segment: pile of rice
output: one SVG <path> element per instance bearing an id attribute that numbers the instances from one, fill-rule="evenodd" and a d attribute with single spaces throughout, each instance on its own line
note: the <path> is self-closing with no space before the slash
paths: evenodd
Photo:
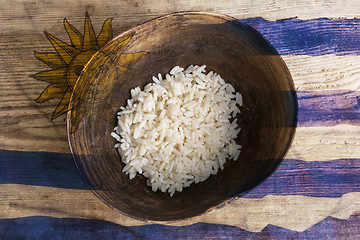
<path id="1" fill-rule="evenodd" d="M 131 89 L 131 99 L 128 99 L 126 107 L 120 107 L 118 114 L 118 123 L 111 135 L 119 142 L 115 145 L 125 165 L 122 171 L 129 175 L 130 179 L 134 178 L 137 172 L 148 178 L 147 185 L 151 186 L 153 191 L 169 192 L 172 197 L 175 191 L 179 191 L 193 183 L 205 181 L 211 174 L 216 175 L 220 167 L 221 171 L 227 159 L 237 160 L 240 154 L 241 148 L 235 141 L 241 129 L 238 127 L 236 115 L 240 112 L 239 108 L 242 104 L 242 95 L 234 90 L 232 85 L 225 82 L 220 75 L 211 71 L 206 74 L 205 65 L 200 67 L 191 65 L 185 70 L 177 65 L 163 79 L 160 73 L 157 77 L 152 77 L 153 82 L 146 85 L 143 91 L 138 87 Z"/>

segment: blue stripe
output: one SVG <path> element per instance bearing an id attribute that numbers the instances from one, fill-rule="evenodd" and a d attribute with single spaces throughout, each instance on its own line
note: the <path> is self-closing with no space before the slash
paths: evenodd
<path id="1" fill-rule="evenodd" d="M 297 55 L 308 55 L 315 56 L 329 54 L 344 55 L 349 54 L 360 55 L 360 43 L 359 39 L 360 33 L 360 19 L 344 19 L 332 20 L 327 18 L 323 18 L 311 20 L 306 20 L 292 19 L 273 21 L 268 21 L 258 16 L 257 18 L 241 19 L 240 22 L 249 24 L 251 26 L 261 33 L 265 38 L 269 40 L 276 49 L 283 55 L 288 55 L 292 54 Z"/>
<path id="2" fill-rule="evenodd" d="M 340 197 L 344 194 L 352 192 L 360 192 L 360 159 L 341 159 L 324 162 L 307 162 L 298 160 L 286 159 L 279 165 L 277 170 L 262 183 L 244 195 L 245 198 L 261 198 L 267 195 L 302 195 L 314 197 Z"/>
<path id="3" fill-rule="evenodd" d="M 58 240 L 62 239 L 66 240 L 97 239 L 141 239 L 143 238 L 130 228 L 104 221 L 96 220 L 72 218 L 62 218 L 44 217 L 40 216 L 38 217 L 30 217 L 10 219 L 4 219 L 0 220 L 0 239 L 16 239 L 49 240 Z"/>
<path id="4" fill-rule="evenodd" d="M 247 193 L 244 197 L 249 198 L 260 198 L 269 194 L 276 195 L 303 195 L 317 197 L 339 197 L 347 193 L 360 191 L 360 159 L 340 159 L 331 161 L 319 162 L 308 162 L 299 160 L 285 159 L 274 173 L 270 176 L 261 184 Z M 24 152 L 8 151 L 2 150 L 0 153 L 0 166 L 3 171 L 0 175 L 0 184 L 9 183 L 33 185 L 77 189 L 87 189 L 79 175 L 72 161 L 70 154 L 66 154 L 39 152 Z"/>
<path id="5" fill-rule="evenodd" d="M 1 171 L 0 178 L 0 184 L 12 183 L 13 184 L 21 184 L 42 186 L 77 189 L 88 189 L 78 173 L 72 158 L 71 154 L 43 152 L 30 152 L 14 151 L 0 150 L 0 167 Z"/>
<path id="6" fill-rule="evenodd" d="M 326 91 L 297 91 L 298 109 L 298 126 L 304 127 L 325 126 L 331 126 L 339 124 L 345 124 L 360 125 L 360 91 L 338 90 L 328 90 Z"/>
<path id="7" fill-rule="evenodd" d="M 250 232 L 236 227 L 219 224 L 198 223 L 186 226 L 169 226 L 157 224 L 129 227 L 127 227 L 109 222 L 97 220 L 70 218 L 55 218 L 42 216 L 0 220 L 0 239 L 86 239 L 184 239 L 204 239 L 208 238 L 215 239 L 320 239 L 360 239 L 360 233 L 359 229 L 360 223 L 360 216 L 355 215 L 346 220 L 342 220 L 329 217 L 303 232 L 298 232 L 271 225 L 266 226 L 261 232 Z"/>

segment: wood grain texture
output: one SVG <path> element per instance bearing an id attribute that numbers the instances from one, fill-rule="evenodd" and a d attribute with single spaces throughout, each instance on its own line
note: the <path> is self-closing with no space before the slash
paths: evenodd
<path id="1" fill-rule="evenodd" d="M 0 115 L 0 122 L 4 128 L 0 133 L 0 148 L 10 150 L 34 151 L 69 152 L 68 148 L 64 118 L 62 117 L 53 121 L 50 120 L 51 114 L 57 103 L 58 99 L 51 100 L 50 102 L 39 104 L 34 101 L 45 87 L 47 84 L 30 78 L 29 75 L 48 68 L 45 65 L 36 60 L 33 54 L 34 46 L 32 42 L 28 43 L 24 42 L 15 42 L 12 48 L 7 48 L 7 42 L 2 38 L 5 42 L 0 43 L 2 64 L 5 68 L 0 74 L 0 91 L 7 94 L 1 94 Z M 337 90 L 342 89 L 355 91 L 360 89 L 360 82 L 356 81 L 360 74 L 356 67 L 360 61 L 359 56 L 337 56 L 333 55 L 313 56 L 298 56 L 284 55 L 284 59 L 292 73 L 297 90 L 317 91 L 318 90 Z M 52 51 L 45 37 L 40 35 L 38 42 L 43 42 L 43 47 L 39 47 L 45 51 Z M 323 141 L 328 137 L 319 133 L 318 138 Z M 297 131 L 297 138 L 305 138 L 300 135 L 303 131 Z M 21 61 L 16 61 L 19 55 L 24 55 Z M 355 146 L 350 142 L 348 146 Z M 30 71 L 31 66 L 35 67 Z M 311 146 L 314 143 L 308 142 Z"/>
<path id="2" fill-rule="evenodd" d="M 300 55 L 283 55 L 283 58 L 292 74 L 297 92 L 298 91 L 308 91 L 331 90 L 339 90 L 360 91 L 360 80 L 359 82 L 360 74 L 358 67 L 360 64 L 360 56 L 356 55 L 351 55 L 337 56 L 333 54 L 329 54 L 327 55 L 316 56 Z"/>
<path id="3" fill-rule="evenodd" d="M 104 221 L 88 219 L 66 218 L 59 218 L 40 216 L 0 220 L 4 230 L 0 234 L 1 237 L 6 239 L 9 235 L 16 239 L 24 237 L 24 231 L 29 238 L 42 239 L 55 239 L 65 235 L 68 238 L 75 238 L 92 239 L 96 236 L 101 239 L 168 239 L 170 235 L 174 239 L 269 239 L 270 236 L 273 239 L 315 239 L 326 236 L 329 239 L 349 239 L 349 235 L 354 239 L 360 239 L 360 232 L 358 227 L 360 223 L 360 215 L 353 215 L 348 219 L 344 220 L 331 217 L 327 218 L 303 232 L 299 232 L 286 229 L 272 225 L 269 225 L 260 232 L 253 232 L 232 226 L 222 224 L 198 223 L 186 226 L 149 225 L 137 226 L 124 226 Z M 16 226 L 17 231 L 11 231 Z M 336 229 L 336 231 L 329 231 L 329 229 Z"/>
<path id="4" fill-rule="evenodd" d="M 1 34 L 0 43 L 0 63 L 2 67 L 0 73 L 0 92 L 5 93 L 0 96 L 0 123 L 4 128 L 0 133 L 0 148 L 10 150 L 34 151 L 69 152 L 66 138 L 65 123 L 62 117 L 51 122 L 50 117 L 59 100 L 55 99 L 49 102 L 40 104 L 33 102 L 48 84 L 30 78 L 29 75 L 48 69 L 45 65 L 37 60 L 33 55 L 33 51 L 46 52 L 54 51 L 42 31 L 46 30 L 68 43 L 68 37 L 62 24 L 64 16 L 78 29 L 82 29 L 85 10 L 90 13 L 96 33 L 99 32 L 103 21 L 109 17 L 114 17 L 113 24 L 114 34 L 116 35 L 129 28 L 157 16 L 177 11 L 192 10 L 202 10 L 215 11 L 231 15 L 238 18 L 242 18 L 262 16 L 267 19 L 272 20 L 293 17 L 298 17 L 304 19 L 321 17 L 325 12 L 327 17 L 356 17 L 357 3 L 337 2 L 330 4 L 319 1 L 303 1 L 296 3 L 285 1 L 264 2 L 255 4 L 251 2 L 227 1 L 214 2 L 210 4 L 206 1 L 182 2 L 175 4 L 165 1 L 158 2 L 154 5 L 152 1 L 145 2 L 136 1 L 132 2 L 122 1 L 104 3 L 96 1 L 91 1 L 85 4 L 64 1 L 60 2 L 52 1 L 42 4 L 35 1 L 14 1 L 10 3 L 5 1 L 0 14 L 0 20 L 4 22 L 0 27 Z M 297 90 L 344 89 L 359 90 L 358 72 L 356 67 L 360 61 L 358 56 L 343 56 L 326 55 L 317 57 L 303 56 L 283 56 L 293 76 Z"/>
<path id="5" fill-rule="evenodd" d="M 351 215 L 360 213 L 360 203 L 357 199 L 360 197 L 360 193 L 348 193 L 339 198 L 321 198 L 301 196 L 277 196 L 269 195 L 263 198 L 257 199 L 252 199 L 238 198 L 225 207 L 215 210 L 194 218 L 175 222 L 167 222 L 166 225 L 177 226 L 182 226 L 200 222 L 222 224 L 239 227 L 249 231 L 256 232 L 260 231 L 269 224 L 296 231 L 303 231 L 329 216 L 341 219 L 348 219 Z M 158 223 L 163 224 L 165 222 L 148 221 L 146 222 L 133 219 L 117 212 L 101 202 L 90 190 L 80 190 L 10 184 L 2 184 L 0 187 L 0 194 L 5 197 L 0 199 L 0 218 L 15 218 L 31 216 L 48 216 L 60 218 L 66 218 L 71 217 L 103 220 L 120 224 L 124 226 L 135 226 Z"/>
<path id="6" fill-rule="evenodd" d="M 348 158 L 357 158 L 359 155 L 359 150 L 360 140 L 359 142 L 360 127 L 351 125 L 339 125 L 331 127 L 299 127 L 297 128 L 293 143 L 286 156 L 286 158 L 297 159 L 308 161 L 327 161 L 335 159 Z"/>
<path id="7" fill-rule="evenodd" d="M 29 75 L 48 69 L 45 64 L 38 61 L 34 56 L 33 50 L 41 52 L 53 52 L 53 48 L 42 32 L 46 30 L 62 40 L 69 42 L 68 37 L 62 23 L 64 16 L 83 33 L 84 13 L 89 12 L 97 34 L 103 22 L 107 17 L 114 17 L 113 24 L 114 36 L 134 26 L 158 16 L 178 11 L 192 10 L 213 11 L 230 15 L 240 19 L 258 17 L 273 21 L 286 18 L 313 19 L 324 17 L 335 19 L 345 18 L 351 19 L 360 17 L 360 2 L 351 0 L 317 1 L 306 0 L 294 1 L 283 0 L 267 1 L 245 1 L 231 0 L 209 1 L 202 0 L 196 1 L 137 0 L 133 1 L 30 1 L 12 1 L 0 0 L 0 92 L 0 149 L 26 151 L 45 151 L 57 153 L 69 153 L 64 119 L 49 120 L 57 104 L 58 100 L 40 104 L 34 102 L 47 84 L 30 78 Z M 200 221 L 234 225 L 252 231 L 259 231 L 268 224 L 272 224 L 297 231 L 303 231 L 328 216 L 346 220 L 350 215 L 360 214 L 359 192 L 345 194 L 338 198 L 299 196 L 268 196 L 264 198 L 238 199 L 232 204 L 221 209 L 191 220 L 178 223 L 185 225 Z M 27 216 L 46 216 L 96 219 L 109 221 L 126 226 L 148 224 L 124 216 L 109 208 L 90 191 L 82 189 L 82 184 L 62 186 L 69 188 L 22 185 L 32 184 L 44 174 L 43 168 L 32 171 L 27 168 L 19 168 L 17 175 L 29 177 L 20 184 L 0 184 L 0 218 L 15 218 Z M 298 91 L 349 91 L 349 97 L 357 96 L 355 92 L 360 90 L 359 55 L 346 55 L 341 56 L 331 55 L 314 56 L 302 55 L 287 55 L 283 57 L 291 72 Z M 359 157 L 359 125 L 343 123 L 335 127 L 331 126 L 301 127 L 297 129 L 293 145 L 286 157 L 308 161 L 328 161 L 345 158 L 355 159 Z M 348 223 L 343 222 L 343 236 L 348 236 Z M 355 99 L 340 104 L 344 109 L 348 103 L 355 107 Z M 59 174 L 66 175 L 66 169 L 54 172 L 53 179 Z M 325 234 L 331 230 L 338 231 L 337 227 L 326 228 Z M 27 171 L 27 174 L 21 175 L 21 171 Z M 295 210 L 306 209 L 303 213 Z"/>
<path id="8" fill-rule="evenodd" d="M 83 15 L 84 11 L 88 11 L 90 15 L 115 15 L 120 16 L 122 22 L 133 25 L 134 22 L 143 22 L 157 16 L 180 11 L 213 11 L 231 15 L 238 18 L 246 18 L 256 16 L 262 16 L 267 19 L 272 20 L 282 19 L 296 17 L 303 19 L 310 19 L 322 17 L 339 18 L 351 18 L 360 16 L 358 10 L 360 7 L 359 3 L 350 0 L 340 1 L 306 0 L 294 1 L 283 0 L 267 1 L 263 0 L 255 2 L 251 1 L 238 1 L 234 0 L 210 1 L 201 0 L 197 1 L 179 1 L 175 3 L 171 1 L 164 0 L 130 1 L 107 1 L 105 2 L 94 0 L 83 2 L 75 2 L 67 0 L 63 1 L 48 1 L 45 3 L 40 3 L 36 1 L 23 1 L 19 0 L 10 2 L 3 0 L 1 2 L 3 7 L 4 19 L 11 19 L 12 16 L 23 16 L 26 18 L 33 18 L 31 25 L 41 32 L 38 27 L 36 19 L 43 19 L 52 22 L 56 22 L 56 17 L 64 18 L 64 14 L 69 17 L 78 17 Z"/>
<path id="9" fill-rule="evenodd" d="M 326 161 L 305 161 L 293 159 L 284 159 L 278 168 L 263 182 L 257 187 L 245 194 L 240 195 L 245 198 L 261 198 L 267 195 L 302 195 L 312 197 L 340 197 L 344 194 L 352 192 L 358 192 L 360 189 L 360 165 L 359 158 L 346 158 Z M 88 186 L 83 182 L 77 170 L 74 166 L 71 154 L 65 154 L 45 152 L 34 152 L 10 151 L 0 150 L 0 165 L 6 167 L 0 176 L 0 184 L 19 184 L 74 189 L 80 189 L 87 190 Z M 311 187 L 308 186 L 311 181 Z"/>

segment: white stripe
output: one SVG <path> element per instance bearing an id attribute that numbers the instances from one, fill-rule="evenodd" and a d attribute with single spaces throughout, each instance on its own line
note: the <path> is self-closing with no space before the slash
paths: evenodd
<path id="1" fill-rule="evenodd" d="M 325 127 L 297 127 L 293 143 L 285 157 L 286 158 L 307 161 L 326 161 L 347 158 L 360 158 L 360 142 L 359 138 L 360 134 L 360 126 L 348 125 L 335 125 L 337 126 Z"/>
<path id="2" fill-rule="evenodd" d="M 333 18 L 345 18 L 352 19 L 359 16 L 360 3 L 356 1 L 350 0 L 334 1 L 328 2 L 321 0 L 304 0 L 294 1 L 282 0 L 266 1 L 262 0 L 255 4 L 251 1 L 218 1 L 218 5 L 211 5 L 212 9 L 217 9 L 218 12 L 230 15 L 239 18 L 243 18 L 256 17 L 260 16 L 269 20 L 276 20 L 296 17 L 304 20 L 324 17 Z M 203 0 L 199 1 L 189 1 L 192 3 L 184 9 L 189 9 L 190 5 L 194 9 L 207 9 L 207 6 L 202 4 L 206 4 L 206 1 Z M 234 9 L 238 9 L 241 11 L 234 11 Z M 184 6 L 179 5 L 180 8 Z"/>
<path id="3" fill-rule="evenodd" d="M 288 67 L 292 75 L 297 91 L 306 91 L 329 90 L 341 90 L 345 89 L 355 91 L 360 91 L 360 73 L 359 69 L 360 63 L 360 56 L 351 55 L 339 56 L 330 54 L 330 55 L 313 56 L 301 55 L 286 55 L 282 56 Z"/>
<path id="4" fill-rule="evenodd" d="M 61 218 L 82 218 L 103 220 L 112 222 L 126 226 L 133 226 L 157 223 L 175 226 L 189 225 L 198 222 L 202 222 L 229 225 L 239 227 L 248 231 L 256 232 L 260 231 L 269 224 L 296 231 L 303 231 L 307 229 L 329 216 L 341 219 L 346 219 L 353 214 L 360 211 L 360 192 L 347 193 L 340 198 L 332 198 L 297 196 L 293 195 L 281 196 L 277 196 L 269 195 L 263 198 L 257 199 L 251 199 L 241 198 L 235 199 L 230 203 L 219 209 L 215 209 L 197 217 L 176 222 L 157 222 L 153 221 L 145 222 L 128 217 L 109 207 L 101 201 L 89 190 L 80 190 L 35 186 L 15 184 L 2 184 L 0 187 L 0 219 L 34 216 L 47 216 Z"/>

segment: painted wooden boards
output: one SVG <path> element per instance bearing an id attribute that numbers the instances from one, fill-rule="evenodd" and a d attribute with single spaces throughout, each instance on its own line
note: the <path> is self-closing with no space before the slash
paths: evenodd
<path id="1" fill-rule="evenodd" d="M 64 16 L 78 28 L 82 28 L 85 11 L 89 12 L 97 33 L 106 18 L 113 17 L 114 35 L 154 17 L 177 11 L 192 10 L 214 11 L 231 15 L 248 23 L 263 34 L 281 53 L 293 76 L 299 99 L 299 124 L 293 144 L 287 155 L 283 165 L 263 184 L 243 198 L 236 199 L 232 204 L 197 218 L 183 222 L 182 232 L 199 232 L 208 237 L 245 236 L 274 236 L 280 239 L 291 237 L 315 238 L 319 237 L 356 239 L 358 235 L 359 191 L 359 123 L 359 90 L 360 84 L 358 31 L 360 3 L 352 1 L 215 1 L 185 1 L 175 3 L 171 1 L 92 1 L 85 3 L 69 1 L 36 2 L 26 1 L 2 1 L 0 33 L 0 121 L 2 128 L 0 132 L 1 168 L 6 170 L 0 176 L 0 226 L 23 226 L 27 220 L 54 226 L 64 220 L 63 228 L 76 225 L 79 221 L 90 219 L 104 220 L 117 223 L 111 231 L 119 230 L 119 226 L 138 226 L 130 229 L 151 238 L 158 228 L 173 237 L 180 228 L 163 225 L 151 225 L 131 219 L 111 210 L 92 194 L 81 181 L 72 164 L 67 145 L 65 122 L 61 119 L 50 121 L 51 114 L 57 104 L 56 100 L 40 105 L 33 101 L 47 85 L 28 76 L 47 68 L 34 58 L 33 51 L 53 51 L 51 46 L 43 33 L 45 29 L 66 42 L 68 38 L 62 24 Z M 276 189 L 277 184 L 291 180 L 294 188 Z M 103 226 L 101 222 L 85 222 L 86 226 Z M 291 28 L 301 30 L 302 38 L 297 37 L 298 31 L 290 32 Z M 198 221 L 217 224 L 209 225 L 200 223 L 189 225 Z M 251 235 L 244 230 L 253 231 L 259 235 Z M 19 225 L 6 225 L 10 220 Z M 36 219 L 22 217 L 44 216 Z M 299 19 L 275 21 L 295 17 Z"/>

